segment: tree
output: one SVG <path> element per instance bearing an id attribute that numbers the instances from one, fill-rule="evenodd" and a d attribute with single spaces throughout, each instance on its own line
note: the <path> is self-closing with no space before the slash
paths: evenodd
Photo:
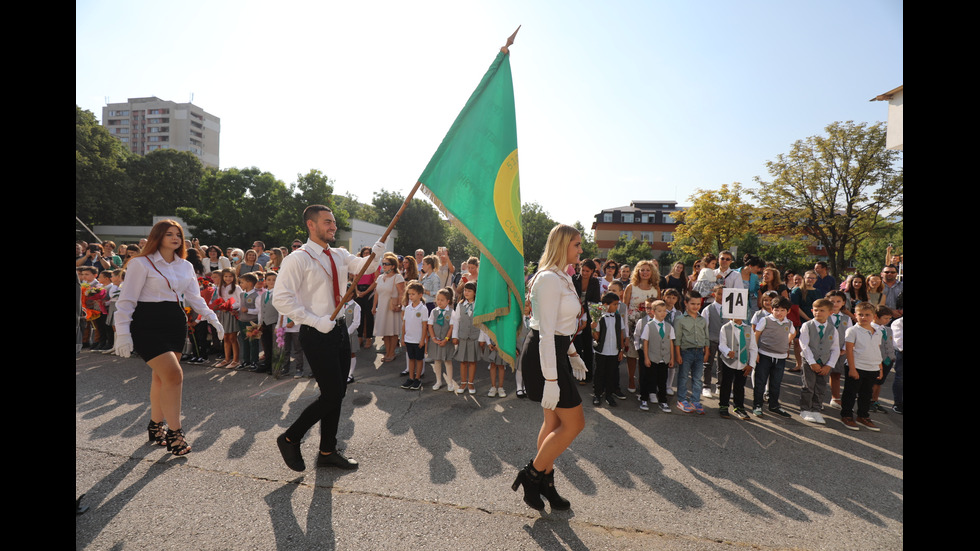
<path id="1" fill-rule="evenodd" d="M 394 243 L 395 253 L 411 255 L 419 248 L 431 253 L 444 244 L 446 235 L 446 227 L 437 209 L 430 203 L 421 199 L 413 198 L 403 212 L 395 226 L 399 233 Z M 397 192 L 383 190 L 374 193 L 372 203 L 376 214 L 373 223 L 387 227 L 405 201 L 405 196 Z"/>
<path id="2" fill-rule="evenodd" d="M 848 122 L 834 122 L 825 128 L 827 136 L 812 136 L 794 143 L 789 153 L 777 155 L 776 160 L 765 163 L 773 181 L 767 182 L 756 176 L 760 187 L 753 195 L 764 215 L 759 223 L 766 233 L 810 236 L 826 248 L 831 273 L 840 276 L 864 239 L 893 224 L 885 216 L 902 203 L 903 187 L 903 169 L 895 167 L 899 153 L 885 148 L 886 129 L 883 123 L 871 125 Z"/>
<path id="3" fill-rule="evenodd" d="M 444 246 L 446 246 L 449 253 L 451 262 L 458 270 L 467 259 L 472 256 L 479 258 L 480 252 L 476 245 L 472 244 L 461 231 L 448 221 L 445 221 L 446 229 Z"/>
<path id="4" fill-rule="evenodd" d="M 781 272 L 787 269 L 792 269 L 799 273 L 812 268 L 815 260 L 809 251 L 807 242 L 799 238 L 776 236 L 763 236 L 755 232 L 751 232 L 733 244 L 737 247 L 737 254 L 740 260 L 745 254 L 751 254 L 759 257 L 766 262 L 773 262 Z"/>
<path id="5" fill-rule="evenodd" d="M 177 207 L 198 207 L 198 191 L 205 173 L 205 167 L 192 152 L 169 149 L 161 149 L 149 153 L 144 156 L 131 156 L 124 166 L 131 182 L 131 192 L 126 205 L 135 212 L 140 214 L 140 222 L 145 224 L 155 215 L 170 215 L 176 212 Z"/>
<path id="6" fill-rule="evenodd" d="M 81 109 L 76 104 L 76 217 L 89 226 L 102 223 L 123 224 L 139 223 L 138 214 L 134 213 L 129 202 L 132 198 L 129 179 L 124 168 L 126 161 L 134 155 L 101 125 L 90 111 Z"/>
<path id="7" fill-rule="evenodd" d="M 744 238 L 751 230 L 756 214 L 755 208 L 741 199 L 744 193 L 740 183 L 736 182 L 731 185 L 725 184 L 718 190 L 697 190 L 689 199 L 693 203 L 691 207 L 674 213 L 674 217 L 679 223 L 674 232 L 674 241 L 671 249 L 679 249 L 685 253 L 698 257 L 708 253 L 716 253 L 729 247 L 738 240 Z"/>
<path id="8" fill-rule="evenodd" d="M 522 204 L 521 224 L 523 233 L 524 253 L 525 263 L 537 262 L 543 253 L 547 238 L 552 228 L 557 224 L 543 208 L 536 202 Z"/>
<path id="9" fill-rule="evenodd" d="M 302 211 L 305 206 L 300 204 L 282 181 L 278 180 L 270 173 L 252 167 L 240 170 L 236 168 L 219 171 L 208 171 L 200 186 L 198 200 L 201 208 L 183 207 L 177 209 L 177 214 L 208 239 L 222 246 L 247 246 L 257 239 L 272 243 L 287 242 L 307 233 L 302 224 Z"/>
<path id="10" fill-rule="evenodd" d="M 608 258 L 615 261 L 621 265 L 626 264 L 634 267 L 640 260 L 651 260 L 653 257 L 653 252 L 648 242 L 638 240 L 634 238 L 629 240 L 624 236 L 621 235 L 618 239 L 616 245 L 609 251 Z"/>
<path id="11" fill-rule="evenodd" d="M 599 249 L 593 238 L 593 234 L 585 229 L 583 225 L 580 221 L 576 221 L 573 225 L 579 232 L 582 238 L 581 245 L 583 251 L 581 257 L 582 258 L 595 258 L 599 257 Z"/>
<path id="12" fill-rule="evenodd" d="M 890 243 L 894 246 L 893 251 L 896 255 L 904 253 L 903 232 L 903 221 L 899 220 L 893 224 L 889 223 L 870 233 L 858 246 L 853 265 L 857 272 L 866 275 L 879 273 L 884 265 L 887 248 Z"/>

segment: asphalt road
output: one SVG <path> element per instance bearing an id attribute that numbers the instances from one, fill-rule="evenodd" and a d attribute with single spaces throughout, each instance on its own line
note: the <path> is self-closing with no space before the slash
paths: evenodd
<path id="1" fill-rule="evenodd" d="M 340 429 L 341 448 L 360 462 L 360 470 L 348 472 L 313 467 L 319 437 L 316 426 L 302 443 L 308 471 L 299 474 L 284 467 L 274 440 L 318 393 L 315 382 L 184 364 L 183 423 L 194 452 L 180 459 L 146 443 L 150 371 L 143 361 L 84 351 L 76 355 L 76 495 L 89 510 L 76 517 L 76 549 L 287 550 L 468 549 L 617 549 L 719 550 L 723 549 L 892 550 L 903 547 L 903 417 L 895 413 L 873 415 L 882 432 L 846 430 L 831 409 L 825 427 L 805 423 L 798 418 L 799 375 L 787 374 L 783 386 L 784 406 L 795 414 L 792 419 L 724 420 L 717 415 L 717 399 L 704 399 L 707 415 L 674 413 L 640 412 L 632 394 L 616 408 L 592 406 L 584 385 L 586 429 L 556 463 L 556 487 L 573 504 L 570 512 L 533 511 L 509 488 L 517 472 L 532 457 L 542 414 L 539 405 L 515 397 L 513 375 L 507 375 L 507 398 L 488 398 L 488 371 L 479 363 L 476 396 L 431 391 L 432 371 L 428 370 L 422 392 L 401 390 L 403 359 L 384 365 L 373 351 L 361 350 L 356 382 L 349 387 Z M 891 406 L 890 379 L 882 393 L 883 402 Z"/>

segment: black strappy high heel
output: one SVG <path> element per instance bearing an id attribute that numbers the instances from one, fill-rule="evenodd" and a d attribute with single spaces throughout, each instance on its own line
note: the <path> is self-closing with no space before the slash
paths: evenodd
<path id="1" fill-rule="evenodd" d="M 172 430 L 168 428 L 166 432 L 166 440 L 167 450 L 175 456 L 181 456 L 185 455 L 191 451 L 191 446 L 187 443 L 182 429 Z"/>
<path id="2" fill-rule="evenodd" d="M 166 445 L 166 437 L 167 427 L 165 421 L 158 422 L 154 422 L 151 420 L 147 426 L 148 434 L 148 441 L 150 445 L 162 446 Z"/>

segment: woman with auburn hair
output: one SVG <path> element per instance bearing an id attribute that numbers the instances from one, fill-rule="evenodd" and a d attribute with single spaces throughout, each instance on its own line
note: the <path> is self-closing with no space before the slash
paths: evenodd
<path id="1" fill-rule="evenodd" d="M 628 334 L 633 336 L 636 324 L 645 314 L 645 301 L 649 298 L 659 298 L 660 292 L 660 275 L 654 263 L 648 259 L 638 262 L 632 272 L 631 282 L 626 288 L 623 297 L 623 301 L 627 306 Z M 636 392 L 635 376 L 637 359 L 639 355 L 631 338 L 627 339 L 626 357 L 627 361 L 628 381 L 627 390 L 632 393 Z M 616 397 L 625 400 L 625 396 L 620 395 Z"/>
<path id="2" fill-rule="evenodd" d="M 173 455 L 185 455 L 191 451 L 181 427 L 181 408 L 183 373 L 179 361 L 187 330 L 185 311 L 181 305 L 182 299 L 216 330 L 221 337 L 225 331 L 201 296 L 197 279 L 191 266 L 185 259 L 186 254 L 183 229 L 175 220 L 162 220 L 153 227 L 140 254 L 128 262 L 125 282 L 118 298 L 115 319 L 116 336 L 115 353 L 126 358 L 134 351 L 142 357 L 153 371 L 150 392 L 151 417 L 148 427 L 149 443 L 156 445 L 165 445 Z"/>
<path id="3" fill-rule="evenodd" d="M 567 449 L 584 427 L 585 422 L 581 398 L 574 379 L 584 380 L 586 369 L 570 340 L 577 330 L 581 306 L 571 278 L 565 271 L 566 266 L 578 263 L 581 252 L 581 236 L 575 228 L 560 223 L 550 231 L 537 271 L 529 282 L 528 301 L 530 305 L 530 334 L 521 362 L 526 395 L 533 401 L 541 403 L 544 419 L 537 438 L 537 454 L 518 474 L 512 486 L 513 491 L 523 485 L 525 503 L 538 511 L 544 508 L 543 496 L 550 502 L 552 510 L 570 509 L 570 503 L 556 492 L 554 482 L 554 461 Z"/>

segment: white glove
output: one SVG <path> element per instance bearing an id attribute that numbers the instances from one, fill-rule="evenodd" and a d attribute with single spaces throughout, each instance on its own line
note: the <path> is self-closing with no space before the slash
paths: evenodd
<path id="1" fill-rule="evenodd" d="M 320 332 L 326 334 L 331 332 L 336 325 L 336 320 L 331 320 L 329 316 L 323 316 L 316 321 L 313 326 Z"/>
<path id="2" fill-rule="evenodd" d="M 547 409 L 554 410 L 557 406 L 560 396 L 560 390 L 557 381 L 545 381 L 542 397 L 541 404 L 542 407 Z"/>
<path id="3" fill-rule="evenodd" d="M 376 259 L 381 259 L 386 251 L 386 247 L 385 242 L 379 241 L 374 244 L 372 248 L 372 252 L 374 253 Z"/>
<path id="4" fill-rule="evenodd" d="M 572 373 L 576 380 L 581 381 L 585 380 L 588 370 L 581 356 L 569 356 L 569 360 L 572 368 Z"/>
<path id="5" fill-rule="evenodd" d="M 117 333 L 115 337 L 115 344 L 113 350 L 114 354 L 127 359 L 132 354 L 134 346 L 131 334 L 125 334 Z"/>
<path id="6" fill-rule="evenodd" d="M 215 329 L 217 333 L 217 337 L 219 341 L 223 340 L 224 335 L 225 331 L 221 323 L 216 318 L 208 320 L 208 323 Z"/>

